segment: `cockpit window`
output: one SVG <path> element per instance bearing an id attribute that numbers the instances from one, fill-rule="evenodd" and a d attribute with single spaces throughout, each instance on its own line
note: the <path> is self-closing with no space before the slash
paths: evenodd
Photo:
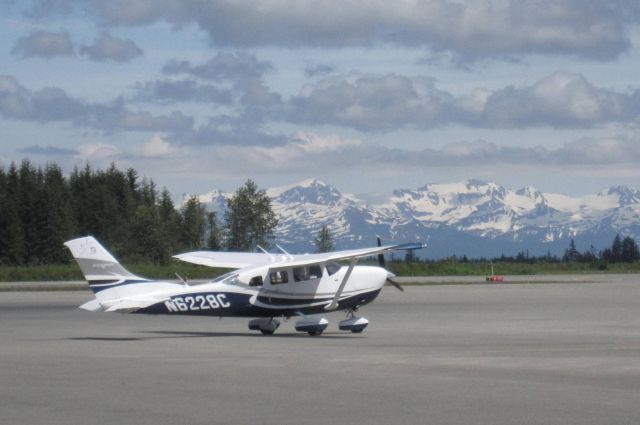
<path id="1" fill-rule="evenodd" d="M 308 265 L 310 266 L 298 267 L 293 268 L 293 276 L 295 282 L 306 281 L 314 279 L 318 279 L 322 277 L 322 269 L 320 265 Z"/>
<path id="2" fill-rule="evenodd" d="M 270 278 L 271 284 L 281 284 L 288 283 L 288 274 L 286 270 L 281 270 L 279 271 L 272 271 L 270 274 Z"/>
<path id="3" fill-rule="evenodd" d="M 307 267 L 297 267 L 293 268 L 293 273 L 294 281 L 297 282 L 309 280 L 309 271 Z"/>
<path id="4" fill-rule="evenodd" d="M 322 268 L 318 265 L 312 265 L 308 267 L 308 270 L 310 279 L 318 279 L 322 277 Z"/>
<path id="5" fill-rule="evenodd" d="M 326 264 L 326 268 L 329 275 L 332 275 L 339 271 L 341 267 L 338 263 L 334 262 L 330 262 Z"/>

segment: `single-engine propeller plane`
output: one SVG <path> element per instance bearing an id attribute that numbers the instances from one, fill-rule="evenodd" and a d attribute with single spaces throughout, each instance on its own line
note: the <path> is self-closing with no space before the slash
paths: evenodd
<path id="1" fill-rule="evenodd" d="M 424 245 L 414 243 L 381 247 L 380 238 L 376 247 L 315 254 L 293 255 L 278 247 L 283 252 L 275 254 L 264 251 L 259 253 L 196 251 L 173 256 L 179 260 L 199 265 L 235 269 L 207 283 L 190 285 L 185 281 L 178 283 L 145 279 L 129 272 L 92 236 L 71 240 L 65 243 L 80 267 L 96 298 L 79 307 L 94 312 L 109 312 L 176 315 L 197 315 L 223 317 L 250 317 L 249 329 L 271 335 L 280 325 L 279 318 L 300 317 L 294 326 L 297 331 L 319 336 L 330 323 L 321 315 L 335 311 L 347 311 L 347 318 L 339 322 L 339 329 L 359 334 L 368 326 L 368 319 L 354 315 L 360 307 L 373 301 L 387 282 L 402 290 L 399 284 L 393 280 L 394 275 L 384 268 L 384 252 L 419 249 Z M 378 255 L 379 266 L 357 265 L 358 259 Z M 338 262 L 348 262 L 345 266 Z"/>

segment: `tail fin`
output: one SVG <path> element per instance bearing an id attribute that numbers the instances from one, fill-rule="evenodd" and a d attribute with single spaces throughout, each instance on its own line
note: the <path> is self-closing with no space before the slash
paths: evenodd
<path id="1" fill-rule="evenodd" d="M 125 269 L 95 238 L 89 236 L 68 241 L 63 244 L 69 248 L 85 277 L 92 291 L 96 294 L 104 290 L 115 288 L 118 286 L 136 283 L 148 282 L 148 280 L 135 275 Z M 117 297 L 117 292 L 110 295 Z"/>

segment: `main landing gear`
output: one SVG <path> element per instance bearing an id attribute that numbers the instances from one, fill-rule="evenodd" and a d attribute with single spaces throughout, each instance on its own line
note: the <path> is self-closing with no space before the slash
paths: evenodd
<path id="1" fill-rule="evenodd" d="M 304 317 L 295 323 L 295 330 L 299 332 L 305 332 L 312 336 L 316 336 L 322 334 L 329 324 L 328 320 L 323 317 L 318 318 Z M 352 310 L 347 313 L 347 318 L 339 322 L 339 329 L 343 331 L 349 331 L 353 333 L 361 333 L 368 326 L 369 322 L 365 317 L 355 317 L 355 310 Z M 258 330 L 265 335 L 271 335 L 280 327 L 280 321 L 274 318 L 257 318 L 249 321 L 248 326 L 250 330 Z"/>
<path id="2" fill-rule="evenodd" d="M 295 327 L 296 331 L 301 332 L 307 332 L 309 335 L 314 336 L 320 335 L 325 330 L 329 323 L 327 319 L 323 318 L 304 318 L 295 323 Z"/>
<path id="3" fill-rule="evenodd" d="M 260 318 L 256 319 L 249 320 L 248 328 L 251 330 L 259 330 L 262 334 L 267 335 L 271 335 L 277 330 L 280 325 L 280 321 L 276 319 L 272 318 Z"/>

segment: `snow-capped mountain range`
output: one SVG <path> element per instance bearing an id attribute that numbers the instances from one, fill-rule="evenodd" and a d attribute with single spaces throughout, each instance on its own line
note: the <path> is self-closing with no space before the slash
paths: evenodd
<path id="1" fill-rule="evenodd" d="M 404 189 L 394 191 L 383 204 L 370 204 L 352 195 L 342 193 L 335 188 L 316 179 L 309 179 L 297 184 L 267 190 L 280 223 L 277 230 L 277 243 L 293 252 L 309 252 L 314 250 L 313 240 L 323 225 L 327 225 L 334 236 L 337 248 L 350 248 L 375 244 L 375 235 L 380 235 L 385 243 L 422 242 L 429 246 L 420 255 L 431 257 L 454 255 L 483 256 L 510 255 L 527 250 L 532 254 L 562 253 L 572 237 L 580 250 L 587 250 L 592 244 L 597 250 L 609 246 L 616 233 L 640 239 L 640 191 L 623 186 L 612 187 L 606 191 L 581 197 L 573 197 L 552 193 L 543 193 L 530 186 L 515 190 L 506 188 L 495 183 L 472 180 L 457 183 L 429 184 L 414 190 Z M 216 190 L 199 196 L 200 201 L 209 209 L 221 212 L 225 209 L 225 199 L 233 194 Z"/>

